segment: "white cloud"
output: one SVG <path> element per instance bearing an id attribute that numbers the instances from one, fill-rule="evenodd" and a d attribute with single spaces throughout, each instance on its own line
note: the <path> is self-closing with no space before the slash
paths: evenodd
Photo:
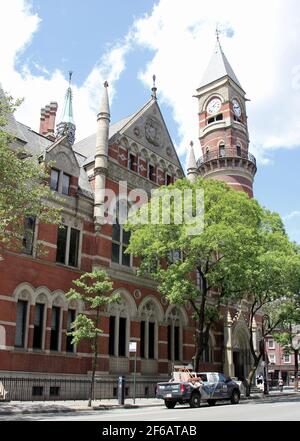
<path id="1" fill-rule="evenodd" d="M 180 141 L 179 152 L 183 153 L 191 139 L 198 140 L 196 100 L 192 96 L 199 83 L 203 72 L 210 58 L 215 42 L 214 30 L 217 22 L 229 39 L 221 35 L 222 46 L 242 85 L 251 100 L 248 106 L 249 126 L 252 150 L 260 162 L 268 163 L 268 151 L 278 148 L 293 148 L 300 145 L 300 60 L 298 46 L 300 35 L 300 3 L 296 0 L 285 0 L 240 2 L 239 0 L 215 0 L 211 2 L 204 0 L 187 0 L 183 3 L 176 0 L 160 0 L 151 13 L 136 22 L 136 39 L 138 44 L 147 46 L 155 51 L 153 59 L 140 73 L 140 77 L 148 86 L 152 73 L 156 72 L 159 97 L 172 106 L 174 118 L 179 126 Z"/>
<path id="2" fill-rule="evenodd" d="M 49 74 L 45 66 L 34 64 L 40 74 L 34 76 L 26 64 L 16 69 L 16 63 L 20 54 L 29 44 L 34 34 L 42 23 L 42 19 L 32 12 L 28 0 L 10 0 L 6 4 L 0 29 L 0 79 L 3 89 L 18 98 L 24 97 L 25 99 L 21 107 L 16 112 L 16 118 L 36 130 L 39 128 L 39 109 L 55 99 L 59 102 L 58 119 L 62 110 L 64 98 L 68 84 L 64 74 L 58 69 Z M 103 55 L 91 71 L 81 87 L 73 86 L 73 93 L 74 111 L 77 129 L 76 136 L 78 140 L 91 134 L 96 130 L 96 117 L 102 91 L 102 84 L 107 79 L 110 86 L 109 90 L 111 101 L 115 94 L 115 84 L 125 67 L 125 56 L 130 48 L 130 34 L 125 37 L 123 42 L 111 47 L 108 52 Z M 94 58 L 97 59 L 97 53 Z"/>
<path id="3" fill-rule="evenodd" d="M 293 220 L 298 218 L 300 219 L 300 211 L 296 211 L 298 210 L 294 211 L 283 217 L 283 219 L 285 222 Z"/>
<path id="4" fill-rule="evenodd" d="M 298 0 L 283 0 L 242 2 L 238 0 L 216 0 L 209 2 L 202 0 L 160 0 L 149 14 L 137 19 L 121 43 L 112 44 L 104 55 L 95 54 L 95 65 L 80 88 L 74 85 L 74 110 L 77 128 L 77 140 L 95 131 L 96 117 L 103 81 L 107 79 L 110 84 L 110 98 L 114 98 L 118 79 L 126 67 L 125 62 L 126 54 L 135 48 L 148 47 L 154 51 L 151 61 L 145 66 L 141 66 L 139 77 L 149 88 L 153 72 L 157 77 L 158 97 L 171 107 L 174 119 L 178 126 L 179 141 L 178 152 L 183 155 L 190 140 L 194 141 L 197 157 L 200 153 L 198 141 L 197 100 L 193 96 L 212 53 L 215 42 L 215 29 L 217 22 L 222 32 L 221 40 L 224 51 L 240 81 L 251 100 L 248 104 L 249 128 L 252 150 L 260 162 L 267 163 L 269 152 L 277 148 L 294 148 L 300 145 L 300 58 L 298 48 L 300 37 L 300 5 Z M 36 66 L 40 74 L 34 75 L 25 64 L 17 70 L 15 66 L 21 52 L 29 45 L 32 38 L 42 24 L 41 17 L 31 11 L 28 0 L 10 0 L 6 4 L 0 31 L 0 78 L 4 89 L 17 97 L 25 97 L 25 101 L 17 114 L 18 119 L 38 130 L 40 108 L 55 98 L 61 109 L 67 85 L 64 75 L 59 69 L 48 74 L 46 66 Z"/>

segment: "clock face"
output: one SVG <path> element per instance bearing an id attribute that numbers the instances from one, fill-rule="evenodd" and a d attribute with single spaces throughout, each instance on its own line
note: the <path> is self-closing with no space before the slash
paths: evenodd
<path id="1" fill-rule="evenodd" d="M 221 106 L 221 100 L 218 98 L 213 98 L 209 103 L 207 107 L 207 112 L 210 114 L 214 114 L 218 112 L 220 110 Z"/>
<path id="2" fill-rule="evenodd" d="M 234 98 L 232 102 L 233 106 L 233 110 L 234 114 L 238 117 L 240 117 L 242 112 L 241 109 L 239 102 L 235 99 Z"/>

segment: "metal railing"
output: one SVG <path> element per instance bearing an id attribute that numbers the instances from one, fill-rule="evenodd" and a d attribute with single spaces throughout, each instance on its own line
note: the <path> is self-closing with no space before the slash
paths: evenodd
<path id="1" fill-rule="evenodd" d="M 7 398 L 12 401 L 47 401 L 70 400 L 85 400 L 89 398 L 90 383 L 89 379 L 32 378 L 20 377 L 0 377 L 0 381 L 3 385 L 8 394 Z M 97 400 L 117 398 L 117 389 L 118 377 L 115 381 L 102 378 L 95 380 L 94 393 L 93 399 Z M 151 398 L 155 397 L 155 392 L 157 381 L 137 381 L 135 398 Z M 133 385 L 133 379 L 125 379 L 125 394 L 127 398 L 132 398 L 134 390 Z"/>
<path id="2" fill-rule="evenodd" d="M 220 151 L 215 151 L 209 152 L 205 154 L 200 158 L 198 159 L 197 163 L 198 167 L 207 162 L 212 161 L 210 160 L 229 158 L 246 159 L 251 162 L 256 166 L 256 159 L 253 154 L 250 153 L 246 150 L 242 150 L 238 152 L 236 148 L 226 148 Z"/>

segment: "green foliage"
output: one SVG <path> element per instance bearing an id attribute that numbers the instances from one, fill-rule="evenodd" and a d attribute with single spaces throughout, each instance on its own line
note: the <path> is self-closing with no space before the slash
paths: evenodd
<path id="1" fill-rule="evenodd" d="M 96 268 L 93 272 L 83 274 L 77 279 L 73 281 L 73 283 L 77 289 L 71 288 L 67 294 L 67 297 L 71 300 L 79 300 L 85 304 L 87 311 L 96 310 L 97 314 L 89 317 L 85 314 L 79 314 L 72 324 L 72 331 L 68 334 L 73 336 L 72 343 L 77 344 L 82 340 L 90 340 L 92 345 L 94 346 L 95 338 L 103 332 L 98 326 L 99 313 L 101 308 L 112 303 L 120 301 L 120 297 L 118 294 L 110 295 L 112 288 L 112 283 L 105 271 Z"/>
<path id="2" fill-rule="evenodd" d="M 196 336 L 197 347 L 195 356 L 196 362 L 207 344 L 208 330 L 220 317 L 220 306 L 229 303 L 238 303 L 246 300 L 249 307 L 249 330 L 251 329 L 254 315 L 267 305 L 293 291 L 299 271 L 299 260 L 294 245 L 289 242 L 279 215 L 271 212 L 260 206 L 257 201 L 248 197 L 246 193 L 233 190 L 225 183 L 216 180 L 199 178 L 194 184 L 184 180 L 177 181 L 174 185 L 165 188 L 165 193 L 189 189 L 195 192 L 202 189 L 204 193 L 204 228 L 200 234 L 189 235 L 189 225 L 185 222 L 177 222 L 183 215 L 183 207 L 171 199 L 171 223 L 166 225 L 163 221 L 165 201 L 158 206 L 142 207 L 137 217 L 146 217 L 146 212 L 151 217 L 151 210 L 157 210 L 158 223 L 139 224 L 131 219 L 126 227 L 132 232 L 130 244 L 126 251 L 142 258 L 138 274 L 150 275 L 158 284 L 158 288 L 171 304 L 183 305 L 191 302 L 197 329 Z M 170 250 L 181 252 L 182 259 L 172 262 L 169 257 Z M 200 287 L 195 284 L 195 270 L 201 280 Z M 195 197 L 193 200 L 193 212 L 196 213 Z"/>
<path id="3" fill-rule="evenodd" d="M 14 101 L 11 97 L 0 98 L 0 246 L 5 244 L 7 248 L 10 244 L 15 244 L 15 240 L 23 233 L 23 219 L 27 216 L 33 216 L 38 218 L 40 222 L 56 224 L 60 221 L 60 211 L 55 204 L 59 199 L 55 197 L 47 184 L 47 180 L 49 176 L 44 164 L 39 164 L 36 158 L 30 157 L 27 152 L 21 149 L 16 150 L 13 146 L 14 138 L 5 131 L 5 126 L 9 114 L 14 112 L 15 108 L 19 105 L 19 101 Z"/>

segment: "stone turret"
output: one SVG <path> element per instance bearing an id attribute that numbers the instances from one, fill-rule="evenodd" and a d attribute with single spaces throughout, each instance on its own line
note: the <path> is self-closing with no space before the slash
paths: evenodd
<path id="1" fill-rule="evenodd" d="M 100 110 L 97 119 L 96 145 L 95 164 L 94 174 L 95 176 L 95 189 L 94 212 L 94 221 L 97 229 L 104 224 L 104 206 L 106 182 L 106 178 L 108 166 L 108 141 L 109 135 L 110 113 L 108 94 L 108 84 L 105 80 L 103 94 L 100 106 Z"/>

